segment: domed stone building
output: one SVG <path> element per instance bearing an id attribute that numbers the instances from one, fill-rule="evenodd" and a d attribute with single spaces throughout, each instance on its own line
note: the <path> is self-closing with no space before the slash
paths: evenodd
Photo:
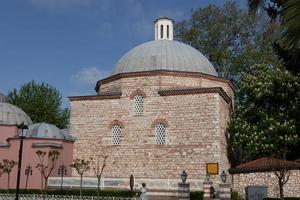
<path id="1" fill-rule="evenodd" d="M 76 139 L 74 146 L 74 157 L 87 158 L 97 155 L 109 155 L 104 173 L 107 186 L 128 187 L 129 175 L 134 175 L 136 183 L 146 182 L 148 188 L 165 189 L 176 188 L 183 170 L 188 173 L 188 181 L 191 185 L 192 190 L 202 189 L 202 184 L 205 179 L 209 163 L 214 163 L 216 174 L 211 176 L 215 183 L 221 182 L 219 175 L 223 170 L 227 172 L 229 165 L 226 148 L 226 129 L 234 98 L 234 88 L 230 81 L 219 77 L 213 66 L 205 56 L 189 45 L 173 40 L 173 20 L 164 17 L 155 20 L 155 40 L 141 44 L 128 52 L 117 62 L 110 76 L 97 82 L 95 89 L 98 95 L 86 96 L 77 96 L 69 97 L 71 104 L 71 133 Z M 92 170 L 87 176 L 93 176 Z"/>
<path id="2" fill-rule="evenodd" d="M 68 166 L 72 163 L 73 155 L 73 148 L 74 138 L 68 134 L 67 130 L 59 130 L 56 126 L 46 123 L 41 123 L 33 124 L 29 116 L 21 109 L 7 102 L 7 98 L 2 94 L 0 94 L 0 163 L 4 159 L 13 160 L 18 162 L 18 155 L 20 144 L 20 130 L 16 127 L 23 122 L 28 126 L 28 130 L 24 130 L 23 135 L 24 135 L 23 144 L 23 152 L 21 170 L 20 188 L 31 188 L 40 188 L 41 181 L 41 177 L 40 173 L 36 167 L 39 162 L 35 152 L 39 150 L 47 152 L 51 150 L 56 150 L 60 152 L 60 155 L 56 167 L 50 176 L 57 176 L 59 165 L 65 165 L 67 169 L 65 176 L 71 176 L 71 168 Z M 16 188 L 17 166 L 15 166 L 10 175 L 10 183 L 9 187 L 12 189 Z M 7 174 L 3 174 L 0 179 L 0 189 L 7 189 Z M 25 171 L 29 166 L 33 173 L 26 178 Z"/>

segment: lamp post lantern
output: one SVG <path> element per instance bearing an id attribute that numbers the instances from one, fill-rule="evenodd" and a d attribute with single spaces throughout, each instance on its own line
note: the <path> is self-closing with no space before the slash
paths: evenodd
<path id="1" fill-rule="evenodd" d="M 30 164 L 26 167 L 25 172 L 26 178 L 25 191 L 27 189 L 28 181 L 29 176 L 32 176 L 32 166 L 31 168 Z"/>
<path id="2" fill-rule="evenodd" d="M 19 192 L 20 182 L 21 170 L 22 158 L 23 148 L 23 144 L 24 134 L 23 136 L 24 130 L 28 130 L 28 126 L 24 124 L 24 122 L 21 123 L 21 124 L 17 126 L 18 130 L 21 130 L 21 136 L 19 133 L 18 136 L 20 139 L 19 153 L 18 164 L 17 180 L 16 191 L 16 195 L 15 199 L 18 200 L 19 200 Z"/>
<path id="3" fill-rule="evenodd" d="M 185 183 L 187 179 L 188 174 L 185 172 L 185 171 L 184 169 L 181 175 L 181 179 L 183 183 Z"/>
<path id="4" fill-rule="evenodd" d="M 66 174 L 67 176 L 67 169 L 65 165 L 63 163 L 61 166 L 60 164 L 58 171 L 58 175 L 62 176 L 61 177 L 61 192 L 63 189 L 63 178 Z"/>
<path id="5" fill-rule="evenodd" d="M 226 181 L 227 176 L 224 170 L 223 170 L 220 176 L 223 183 L 227 182 Z"/>

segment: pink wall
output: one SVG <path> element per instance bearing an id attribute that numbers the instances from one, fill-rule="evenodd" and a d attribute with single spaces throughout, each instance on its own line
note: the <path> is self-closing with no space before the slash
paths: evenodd
<path id="1" fill-rule="evenodd" d="M 40 173 L 36 167 L 38 163 L 38 158 L 35 152 L 39 150 L 46 151 L 53 150 L 57 150 L 61 153 L 57 162 L 56 168 L 52 172 L 51 176 L 58 176 L 58 167 L 63 164 L 67 166 L 67 176 L 71 176 L 71 169 L 69 165 L 72 163 L 73 157 L 73 142 L 68 141 L 64 140 L 51 139 L 26 138 L 23 144 L 23 153 L 22 162 L 21 175 L 20 188 L 25 188 L 26 180 L 25 172 L 26 166 L 31 165 L 32 169 L 32 176 L 29 176 L 28 181 L 28 188 L 37 188 L 37 189 L 41 187 L 41 177 Z M 0 160 L 5 159 L 13 160 L 18 161 L 18 156 L 20 140 L 16 138 L 9 138 L 8 141 L 11 147 L 0 147 Z M 0 126 L 0 143 L 4 144 L 1 142 L 6 140 L 5 136 L 9 136 L 11 135 L 10 131 L 15 133 L 16 127 L 4 128 Z M 16 188 L 17 176 L 17 164 L 11 173 L 10 177 L 10 188 Z M 62 148 L 48 147 L 33 147 L 32 145 L 35 143 L 45 143 L 43 142 L 59 144 L 62 144 Z M 7 174 L 0 176 L 0 189 L 7 189 Z"/>
<path id="2" fill-rule="evenodd" d="M 0 125 L 0 144 L 5 144 L 7 143 L 6 139 L 12 137 L 14 137 L 17 133 L 17 127 L 13 125 Z M 1 153 L 0 156 L 2 157 Z"/>

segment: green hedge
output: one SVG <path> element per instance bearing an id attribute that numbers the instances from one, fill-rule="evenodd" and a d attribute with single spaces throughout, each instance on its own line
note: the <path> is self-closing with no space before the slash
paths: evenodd
<path id="1" fill-rule="evenodd" d="M 101 190 L 100 192 L 100 196 L 104 196 L 113 197 L 111 196 L 118 197 L 130 197 L 130 191 L 128 190 Z M 46 194 L 51 195 L 68 195 L 79 196 L 80 194 L 80 190 L 78 189 L 66 189 L 61 191 L 60 189 L 55 189 L 57 190 L 52 189 L 48 189 L 47 191 L 46 189 Z M 93 189 L 83 189 L 82 191 L 82 195 L 85 196 L 97 196 L 97 190 Z M 20 192 L 20 194 L 41 194 L 41 191 L 37 189 L 26 189 L 28 190 L 21 189 Z M 7 190 L 2 190 L 4 189 L 0 190 L 0 193 L 7 193 Z M 141 192 L 137 191 L 133 191 L 133 194 L 138 193 L 138 194 Z M 10 193 L 15 193 L 15 190 L 10 190 Z"/>
<path id="2" fill-rule="evenodd" d="M 195 192 L 191 192 L 190 195 L 190 199 L 193 200 L 203 200 L 204 198 L 204 192 L 202 191 L 197 191 Z M 236 192 L 231 192 L 231 200 L 238 200 L 238 193 Z M 300 200 L 300 199 L 287 199 L 290 200 Z"/>
<path id="3" fill-rule="evenodd" d="M 231 200 L 238 200 L 238 192 L 231 192 Z"/>
<path id="4" fill-rule="evenodd" d="M 283 199 L 288 200 L 300 200 L 300 197 L 286 197 Z M 264 198 L 264 200 L 280 200 L 280 198 L 272 198 L 266 197 L 268 198 Z"/>
<path id="5" fill-rule="evenodd" d="M 204 198 L 204 192 L 202 191 L 196 191 L 194 192 L 190 192 L 190 200 L 203 200 Z"/>

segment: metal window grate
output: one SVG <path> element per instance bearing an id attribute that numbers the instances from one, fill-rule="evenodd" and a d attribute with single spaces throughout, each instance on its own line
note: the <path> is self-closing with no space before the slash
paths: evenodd
<path id="1" fill-rule="evenodd" d="M 121 127 L 116 125 L 115 124 L 112 128 L 112 132 L 113 142 L 114 145 L 119 145 L 121 142 Z"/>
<path id="2" fill-rule="evenodd" d="M 136 95 L 134 98 L 134 114 L 137 115 L 143 115 L 143 97 L 139 95 Z"/>
<path id="3" fill-rule="evenodd" d="M 165 141 L 166 134 L 165 133 L 165 128 L 164 124 L 160 123 L 156 125 L 155 128 L 155 136 L 156 144 L 165 144 L 166 139 Z"/>

